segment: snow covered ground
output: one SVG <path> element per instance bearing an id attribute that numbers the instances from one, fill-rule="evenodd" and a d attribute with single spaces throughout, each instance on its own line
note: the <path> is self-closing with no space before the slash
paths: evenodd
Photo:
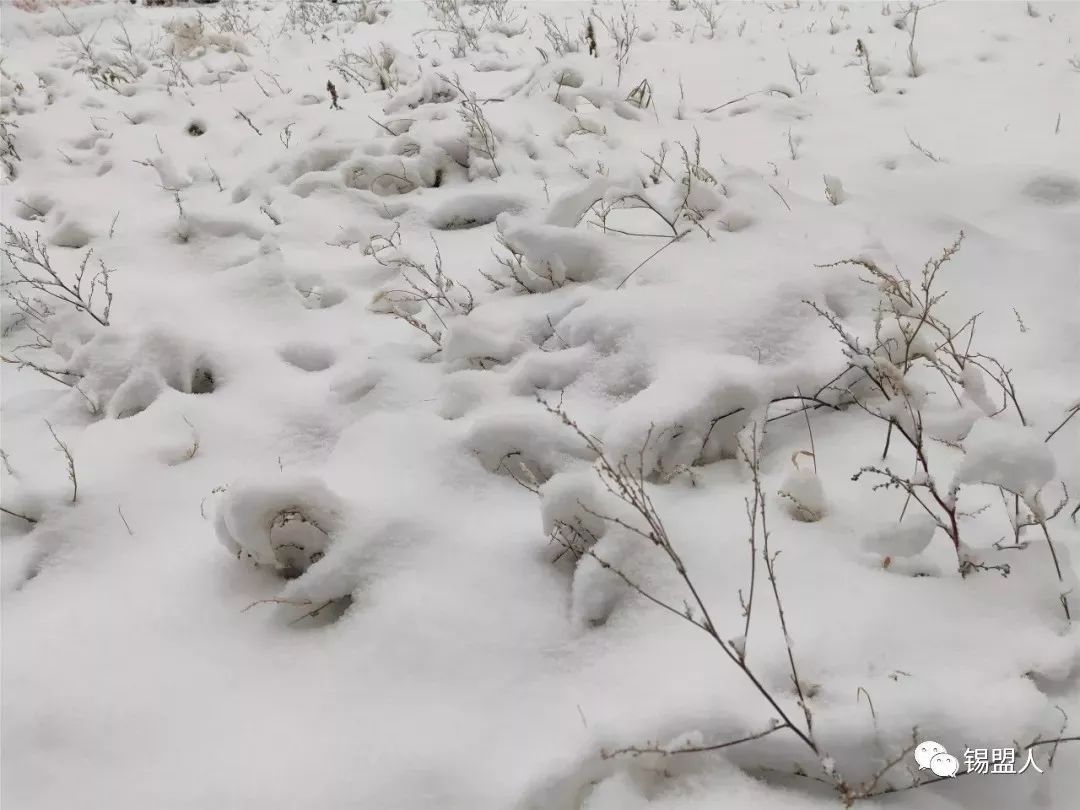
<path id="1" fill-rule="evenodd" d="M 1080 596 L 1078 592 L 1080 465 L 1080 399 L 1080 3 L 747 3 L 261 2 L 168 8 L 45 1 L 3 3 L 3 189 L 2 806 L 15 810 L 446 808 L 568 810 L 667 808 L 1070 808 L 1080 803 Z M 914 743 L 933 740 L 960 761 L 956 780 L 916 770 Z M 968 772 L 979 749 L 1015 756 L 1017 774 Z"/>

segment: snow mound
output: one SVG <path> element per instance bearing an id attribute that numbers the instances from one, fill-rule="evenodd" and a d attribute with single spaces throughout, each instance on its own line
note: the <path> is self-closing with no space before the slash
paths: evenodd
<path id="1" fill-rule="evenodd" d="M 91 339 L 85 340 L 76 332 L 65 332 L 61 340 L 54 341 L 61 354 L 68 354 L 66 370 L 79 377 L 78 390 L 71 395 L 89 403 L 109 417 L 119 419 L 133 416 L 144 411 L 166 390 L 199 395 L 213 392 L 218 384 L 218 372 L 191 340 L 170 330 L 156 329 L 130 334 L 111 328 L 98 330 Z"/>
<path id="2" fill-rule="evenodd" d="M 862 540 L 862 547 L 869 552 L 882 557 L 913 557 L 923 552 L 929 545 L 938 527 L 937 522 L 928 515 L 921 514 L 908 516 L 900 523 L 880 527 L 873 532 L 864 536 Z"/>
<path id="3" fill-rule="evenodd" d="M 558 533 L 564 545 L 587 547 L 604 535 L 607 527 L 601 502 L 600 484 L 595 471 L 591 468 L 567 470 L 556 474 L 539 488 L 543 533 L 549 537 Z"/>
<path id="4" fill-rule="evenodd" d="M 688 354 L 671 361 L 645 389 L 614 409 L 608 425 L 602 434 L 605 453 L 615 459 L 625 458 L 645 475 L 669 475 L 689 466 L 735 456 L 739 432 L 751 421 L 755 410 L 767 400 L 769 376 L 754 362 L 742 357 L 699 357 Z"/>
<path id="5" fill-rule="evenodd" d="M 1001 420 L 983 419 L 977 423 L 968 435 L 965 444 L 966 455 L 956 472 L 957 482 L 973 484 L 990 484 L 1022 496 L 1030 503 L 1034 501 L 1039 491 L 1054 478 L 1056 466 L 1053 454 L 1049 446 L 1033 429 L 1005 423 Z"/>
<path id="6" fill-rule="evenodd" d="M 779 493 L 785 500 L 785 509 L 795 519 L 804 522 L 816 522 L 825 515 L 827 508 L 824 487 L 816 472 L 812 470 L 796 468 L 788 472 L 783 481 Z"/>
<path id="7" fill-rule="evenodd" d="M 239 481 L 229 486 L 222 496 L 215 518 L 215 530 L 222 545 L 239 559 L 249 560 L 256 566 L 270 568 L 286 578 L 297 578 L 324 556 L 334 537 L 343 528 L 345 517 L 345 502 L 316 478 L 282 475 Z"/>
<path id="8" fill-rule="evenodd" d="M 582 439 L 553 416 L 536 406 L 511 409 L 505 407 L 498 412 L 490 411 L 476 415 L 464 441 L 465 448 L 477 457 L 487 470 L 531 482 L 544 482 L 576 460 L 591 460 L 593 455 Z"/>
<path id="9" fill-rule="evenodd" d="M 528 271 L 539 279 L 548 281 L 552 286 L 560 286 L 567 283 L 591 281 L 602 275 L 605 267 L 605 251 L 603 238 L 597 235 L 556 226 L 532 222 L 504 213 L 496 218 L 497 228 L 508 246 L 523 256 Z"/>

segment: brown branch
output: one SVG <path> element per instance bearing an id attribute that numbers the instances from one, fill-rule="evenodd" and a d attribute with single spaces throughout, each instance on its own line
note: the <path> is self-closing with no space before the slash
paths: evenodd
<path id="1" fill-rule="evenodd" d="M 689 593 L 701 619 L 694 618 L 689 609 L 681 611 L 646 591 L 623 572 L 600 557 L 591 549 L 587 552 L 603 567 L 620 577 L 627 585 L 649 601 L 705 632 L 740 670 L 780 718 L 782 723 L 818 756 L 818 748 L 811 735 L 796 725 L 734 647 L 722 638 L 696 585 L 670 538 L 645 488 L 644 471 L 644 451 L 651 438 L 652 428 L 638 454 L 636 469 L 625 457 L 615 464 L 606 456 L 598 440 L 588 434 L 560 406 L 553 406 L 537 394 L 537 401 L 550 413 L 556 416 L 579 437 L 596 456 L 600 480 L 607 490 L 635 512 L 644 522 L 646 529 L 637 528 L 619 519 L 592 513 L 618 525 L 649 541 L 666 555 Z M 760 480 L 754 485 L 760 488 Z"/>
<path id="2" fill-rule="evenodd" d="M 616 749 L 612 751 L 603 751 L 601 755 L 603 759 L 609 759 L 619 756 L 638 756 L 645 754 L 675 755 L 690 753 L 705 753 L 724 749 L 760 739 L 774 733 L 789 728 L 783 723 L 777 722 L 766 730 L 735 739 L 715 744 L 674 748 L 650 747 L 637 747 L 633 746 Z"/>
<path id="3" fill-rule="evenodd" d="M 29 516 L 14 511 L 0 506 L 0 513 L 6 514 L 10 516 L 24 521 L 32 525 L 37 524 L 38 520 Z"/>
<path id="4" fill-rule="evenodd" d="M 1044 440 L 1044 443 L 1049 441 L 1074 417 L 1080 412 L 1080 401 L 1076 402 L 1067 411 L 1067 415 L 1064 420 L 1060 423 L 1052 430 L 1048 434 Z"/>
<path id="5" fill-rule="evenodd" d="M 688 234 L 691 230 L 686 230 L 671 239 L 652 253 L 632 270 L 619 282 L 615 289 L 621 289 L 629 279 L 660 253 L 681 239 Z"/>

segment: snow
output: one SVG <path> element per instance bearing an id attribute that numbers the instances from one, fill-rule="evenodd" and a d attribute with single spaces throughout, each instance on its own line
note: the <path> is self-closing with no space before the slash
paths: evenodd
<path id="1" fill-rule="evenodd" d="M 1080 5 L 1064 2 L 927 4 L 885 3 L 497 2 L 246 2 L 148 7 L 140 3 L 3 1 L 0 155 L 5 236 L 0 458 L 3 806 L 17 808 L 432 808 L 580 810 L 839 807 L 831 773 L 857 788 L 914 742 L 936 742 L 963 763 L 964 746 L 998 748 L 1075 733 L 1080 711 L 1079 416 L 1063 423 L 1080 395 L 1080 150 Z M 905 808 L 1073 808 L 1080 793 L 1080 745 L 1033 748 L 1044 775 L 965 775 L 856 804 Z M 933 281 L 935 327 L 865 270 L 870 265 L 920 288 L 925 267 L 964 231 L 963 243 Z M 82 309 L 42 296 L 18 274 L 47 277 L 12 240 L 20 233 L 65 281 L 82 274 Z M 789 665 L 791 647 L 818 750 L 798 739 L 732 658 L 744 662 L 796 727 L 806 728 Z M 706 747 L 765 732 L 758 740 L 706 752 L 604 756 L 617 749 Z M 911 786 L 911 755 L 881 775 L 876 788 Z M 645 496 L 655 521 L 619 498 L 620 474 Z M 764 554 L 774 568 L 786 629 L 781 628 Z M 623 59 L 615 39 L 637 24 Z"/>
<path id="2" fill-rule="evenodd" d="M 1046 442 L 1031 429 L 995 421 L 983 420 L 978 422 L 965 441 L 966 456 L 957 469 L 957 480 L 966 483 L 990 484 L 1032 500 L 1044 486 L 1052 480 L 1055 474 L 1054 455 Z"/>
<path id="3" fill-rule="evenodd" d="M 317 480 L 287 476 L 278 476 L 266 482 L 240 481 L 227 487 L 216 510 L 215 528 L 218 538 L 230 553 L 259 565 L 289 571 L 290 578 L 297 576 L 324 555 L 341 522 L 344 505 Z"/>
<path id="4" fill-rule="evenodd" d="M 778 494 L 786 500 L 784 505 L 787 512 L 798 520 L 806 522 L 815 522 L 823 517 L 827 509 L 827 502 L 822 482 L 814 470 L 795 468 L 784 477 Z"/>
<path id="5" fill-rule="evenodd" d="M 938 527 L 936 521 L 926 514 L 910 516 L 898 524 L 884 526 L 867 535 L 863 540 L 863 547 L 884 558 L 891 557 L 911 557 L 919 554 L 929 546 Z"/>

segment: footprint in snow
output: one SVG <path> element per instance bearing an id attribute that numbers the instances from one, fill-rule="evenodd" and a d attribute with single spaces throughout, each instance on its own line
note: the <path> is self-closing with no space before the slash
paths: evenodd
<path id="1" fill-rule="evenodd" d="M 1054 206 L 1063 205 L 1080 201 L 1080 183 L 1077 179 L 1064 174 L 1046 174 L 1035 177 L 1024 186 L 1023 193 L 1030 199 L 1038 203 Z"/>
<path id="2" fill-rule="evenodd" d="M 326 284 L 320 276 L 313 274 L 301 276 L 295 280 L 294 287 L 301 299 L 304 306 L 309 309 L 326 309 L 336 306 L 344 301 L 348 294 L 341 288 Z"/>
<path id="3" fill-rule="evenodd" d="M 286 363 L 307 372 L 316 372 L 323 371 L 331 367 L 335 361 L 335 356 L 332 350 L 324 346 L 313 344 L 294 343 L 280 349 L 279 354 Z"/>

